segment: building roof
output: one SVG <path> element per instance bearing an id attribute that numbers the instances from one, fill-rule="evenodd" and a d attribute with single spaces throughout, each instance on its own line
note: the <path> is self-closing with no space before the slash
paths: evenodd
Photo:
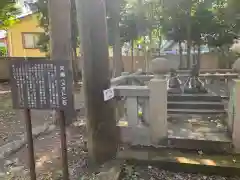
<path id="1" fill-rule="evenodd" d="M 34 14 L 35 13 L 31 11 L 29 12 L 23 13 L 17 16 L 17 19 L 23 18 L 30 15 Z"/>
<path id="2" fill-rule="evenodd" d="M 16 1 L 19 6 L 20 6 L 22 13 L 15 18 L 20 19 L 33 14 L 36 13 L 37 9 L 32 7 L 31 4 L 33 4 L 38 0 L 20 0 Z M 0 30 L 0 39 L 2 39 L 6 37 L 6 31 L 4 30 Z"/>

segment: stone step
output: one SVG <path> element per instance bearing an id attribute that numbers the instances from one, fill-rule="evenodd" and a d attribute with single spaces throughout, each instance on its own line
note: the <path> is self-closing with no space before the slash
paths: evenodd
<path id="1" fill-rule="evenodd" d="M 211 94 L 172 94 L 170 95 L 169 93 L 168 97 L 168 101 L 199 101 L 216 102 L 221 102 L 222 100 L 221 96 L 219 96 Z"/>
<path id="2" fill-rule="evenodd" d="M 141 165 L 145 165 L 149 168 L 153 168 L 155 166 L 159 168 L 175 172 L 181 172 L 198 174 L 217 175 L 228 176 L 232 177 L 240 175 L 240 156 L 236 154 L 237 155 L 231 154 L 216 154 L 208 153 L 202 152 L 204 153 L 199 153 L 199 151 L 185 151 L 177 149 L 163 148 L 155 148 L 144 147 L 140 148 L 127 148 L 122 151 L 118 151 L 117 158 L 122 160 L 126 160 L 126 162 L 132 165 L 140 164 Z M 202 179 L 208 179 L 206 176 L 202 175 Z M 231 179 L 230 177 L 225 179 Z"/>
<path id="3" fill-rule="evenodd" d="M 232 150 L 232 140 L 229 135 L 227 130 L 227 126 L 223 122 L 223 117 L 211 117 L 207 118 L 203 116 L 187 116 L 183 117 L 172 117 L 168 122 L 168 147 L 172 147 L 176 148 L 196 150 L 203 150 L 213 152 L 223 152 L 227 151 L 228 152 Z"/>
<path id="4" fill-rule="evenodd" d="M 214 110 L 212 109 L 219 110 L 224 110 L 224 104 L 221 102 L 217 102 L 201 101 L 169 101 L 168 104 L 168 109 L 179 109 L 177 108 L 186 109 L 210 109 Z"/>
<path id="5" fill-rule="evenodd" d="M 192 115 L 182 115 L 180 116 L 170 116 L 168 119 L 168 125 L 167 130 L 168 136 L 163 139 L 159 139 L 159 143 L 154 147 L 164 147 L 184 149 L 191 150 L 197 150 L 211 152 L 232 152 L 232 140 L 229 135 L 227 127 L 224 122 L 226 116 L 222 116 Z M 152 130 L 147 125 L 139 124 L 135 127 L 129 127 L 127 121 L 123 121 L 117 125 L 121 130 L 121 139 L 123 143 L 131 144 L 133 146 L 151 146 L 151 139 L 150 135 Z"/>
<path id="6" fill-rule="evenodd" d="M 211 139 L 209 140 L 205 140 L 189 139 L 181 138 L 174 136 L 169 136 L 168 138 L 168 142 L 167 147 L 172 148 L 182 149 L 187 150 L 194 150 L 203 151 L 211 153 L 224 153 L 229 152 L 227 153 L 232 153 L 234 149 L 233 148 L 232 142 L 230 138 L 223 138 L 225 139 L 221 141 L 215 140 L 215 141 Z M 216 133 L 212 136 L 223 136 L 223 134 L 222 133 L 216 134 Z"/>
<path id="7" fill-rule="evenodd" d="M 180 108 L 182 109 L 178 108 L 180 109 L 168 109 L 168 113 L 169 115 L 174 114 L 210 114 L 208 115 L 217 114 L 226 114 L 226 110 L 222 109 L 184 109 Z"/>

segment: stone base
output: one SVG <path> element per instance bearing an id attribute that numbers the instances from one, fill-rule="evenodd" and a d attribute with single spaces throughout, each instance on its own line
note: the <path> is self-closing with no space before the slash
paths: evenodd
<path id="1" fill-rule="evenodd" d="M 206 94 L 209 92 L 205 89 L 203 89 L 199 90 L 198 88 L 190 88 L 192 89 L 188 88 L 184 88 L 184 93 L 187 94 Z"/>
<path id="2" fill-rule="evenodd" d="M 180 88 L 170 88 L 166 91 L 170 94 L 181 94 L 182 93 L 182 89 Z"/>
<path id="3" fill-rule="evenodd" d="M 204 83 L 202 83 L 200 79 L 197 77 L 189 77 L 184 86 L 184 93 L 189 94 L 204 94 L 208 93 L 207 89 L 204 87 Z"/>

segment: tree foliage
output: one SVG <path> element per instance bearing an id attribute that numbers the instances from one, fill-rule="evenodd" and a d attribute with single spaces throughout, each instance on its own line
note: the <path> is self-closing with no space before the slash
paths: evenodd
<path id="1" fill-rule="evenodd" d="M 16 6 L 15 1 L 11 0 L 1 0 L 0 3 L 0 28 L 1 30 L 5 30 L 12 25 L 17 21 L 16 16 L 19 15 L 20 11 Z"/>
<path id="2" fill-rule="evenodd" d="M 44 33 L 41 34 L 39 40 L 38 44 L 41 51 L 44 52 L 49 53 L 50 47 L 49 25 L 48 4 L 48 1 L 50 0 L 40 0 L 36 2 L 36 5 L 39 13 L 38 14 L 39 26 L 44 29 Z M 72 45 L 74 50 L 76 51 L 76 48 L 78 44 L 78 32 L 77 28 L 76 11 L 75 0 L 71 0 L 71 7 L 72 31 Z"/>
<path id="3" fill-rule="evenodd" d="M 45 52 L 49 54 L 50 46 L 49 28 L 48 8 L 48 0 L 46 0 L 40 1 L 42 0 L 38 1 L 37 0 L 36 4 L 39 13 L 38 14 L 39 26 L 44 29 L 44 33 L 41 33 L 38 44 L 39 48 L 42 52 Z"/>
<path id="4" fill-rule="evenodd" d="M 151 0 L 121 0 L 120 13 L 120 35 L 122 44 L 134 41 L 138 43 L 143 42 L 145 45 L 147 40 L 151 41 L 153 37 L 160 41 L 163 36 L 169 40 L 173 40 L 178 43 L 185 42 L 190 39 L 192 45 L 198 47 L 199 51 L 202 44 L 206 44 L 210 47 L 220 49 L 224 47 L 230 47 L 233 42 L 234 38 L 238 37 L 240 30 L 240 5 L 239 0 L 181 0 L 175 1 L 167 0 L 169 1 Z M 43 27 L 46 32 L 41 39 L 43 41 L 39 43 L 44 51 L 50 50 L 48 44 L 41 43 L 49 41 L 48 32 L 49 25 L 46 0 L 44 1 L 38 1 L 38 6 L 41 12 L 39 16 L 40 26 Z M 109 5 L 110 0 L 106 0 L 107 21 L 109 45 L 113 45 L 115 36 L 114 33 L 115 24 L 114 17 L 116 17 L 116 13 L 113 8 Z M 190 26 L 191 34 L 187 33 Z M 76 33 L 73 33 L 76 40 Z M 76 26 L 73 30 L 77 30 Z"/>
<path id="5" fill-rule="evenodd" d="M 7 54 L 7 48 L 5 47 L 0 47 L 0 58 L 2 56 L 6 56 Z"/>

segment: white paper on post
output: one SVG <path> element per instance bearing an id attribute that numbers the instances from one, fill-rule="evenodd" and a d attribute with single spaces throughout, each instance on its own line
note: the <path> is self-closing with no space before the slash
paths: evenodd
<path id="1" fill-rule="evenodd" d="M 110 89 L 107 89 L 103 91 L 104 97 L 104 101 L 107 101 L 113 98 L 114 98 L 114 89 L 112 88 L 108 88 Z"/>

